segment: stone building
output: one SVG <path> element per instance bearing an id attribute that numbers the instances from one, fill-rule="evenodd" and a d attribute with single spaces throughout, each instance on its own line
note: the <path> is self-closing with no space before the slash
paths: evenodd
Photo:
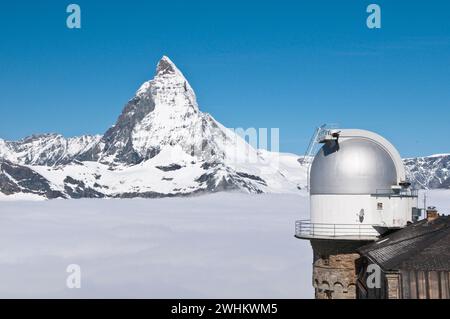
<path id="1" fill-rule="evenodd" d="M 313 286 L 315 289 L 315 299 L 355 299 L 357 296 L 356 284 L 357 278 L 357 270 L 356 266 L 360 256 L 356 251 L 360 246 L 368 242 L 359 242 L 344 240 L 340 241 L 318 240 L 311 240 L 311 244 L 313 249 Z"/>

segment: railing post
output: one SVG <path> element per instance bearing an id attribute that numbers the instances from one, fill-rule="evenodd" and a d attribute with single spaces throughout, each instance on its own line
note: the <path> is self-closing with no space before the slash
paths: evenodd
<path id="1" fill-rule="evenodd" d="M 336 224 L 333 224 L 334 228 L 333 237 L 336 237 Z"/>

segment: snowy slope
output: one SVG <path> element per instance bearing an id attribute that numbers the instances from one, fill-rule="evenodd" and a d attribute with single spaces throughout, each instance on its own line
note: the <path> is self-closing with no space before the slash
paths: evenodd
<path id="1" fill-rule="evenodd" d="M 242 164 L 232 167 L 221 164 L 209 168 L 207 163 L 187 154 L 178 146 L 167 147 L 155 157 L 136 165 L 124 167 L 117 167 L 112 171 L 108 165 L 98 162 L 91 162 L 73 163 L 57 168 L 50 168 L 46 166 L 34 166 L 33 169 L 48 180 L 55 189 L 63 192 L 70 192 L 69 197 L 92 197 L 90 196 L 79 196 L 74 194 L 87 191 L 102 198 L 94 191 L 109 197 L 161 197 L 206 192 L 212 192 L 225 189 L 257 192 L 297 193 L 299 184 L 304 186 L 304 168 L 299 167 L 296 156 L 290 155 L 285 155 L 280 158 L 280 164 L 274 167 L 270 166 L 271 161 L 276 155 L 266 152 L 260 158 L 267 158 L 267 164 L 255 164 L 246 166 Z M 215 184 L 210 181 L 226 181 L 221 184 Z"/>
<path id="2" fill-rule="evenodd" d="M 69 138 L 65 138 L 61 135 L 55 134 L 43 134 L 41 135 L 34 135 L 26 138 L 20 141 L 8 142 L 0 139 L 0 158 L 23 165 L 44 165 L 51 166 L 65 164 L 72 161 L 87 152 L 97 144 L 100 140 L 101 136 L 85 136 Z"/>

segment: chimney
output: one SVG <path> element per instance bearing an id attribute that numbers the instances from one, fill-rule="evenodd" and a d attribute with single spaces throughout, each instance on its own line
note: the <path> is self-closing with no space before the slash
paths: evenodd
<path id="1" fill-rule="evenodd" d="M 426 213 L 427 218 L 428 222 L 432 221 L 438 218 L 439 216 L 438 212 L 436 208 L 437 207 L 431 206 L 427 208 Z"/>

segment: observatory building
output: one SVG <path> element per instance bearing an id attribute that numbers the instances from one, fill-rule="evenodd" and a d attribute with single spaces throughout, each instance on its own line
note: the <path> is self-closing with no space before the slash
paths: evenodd
<path id="1" fill-rule="evenodd" d="M 296 222 L 296 238 L 310 240 L 314 253 L 313 282 L 316 298 L 356 298 L 356 287 L 357 275 L 356 264 L 359 257 L 357 249 L 376 240 L 382 235 L 402 228 L 420 216 L 420 211 L 417 207 L 417 191 L 411 189 L 410 184 L 406 179 L 405 169 L 399 153 L 391 143 L 379 135 L 369 131 L 353 129 L 327 129 L 322 127 L 316 131 L 312 144 L 322 145 L 310 164 L 309 175 L 310 207 L 310 219 Z"/>

